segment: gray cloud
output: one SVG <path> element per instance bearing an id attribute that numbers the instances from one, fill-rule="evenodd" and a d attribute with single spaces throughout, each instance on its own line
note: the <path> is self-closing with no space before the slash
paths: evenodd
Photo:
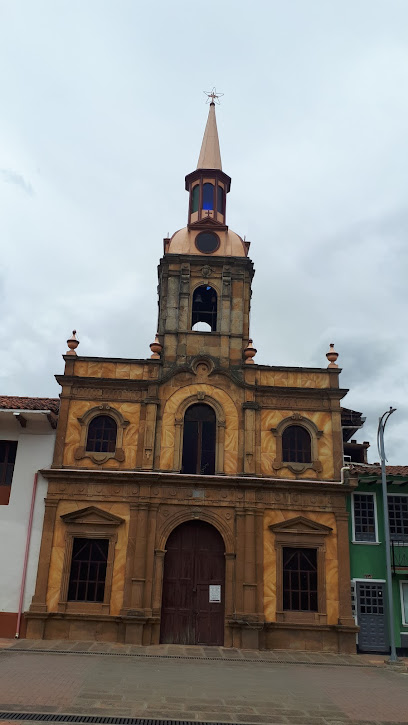
<path id="1" fill-rule="evenodd" d="M 5 183 L 13 184 L 21 188 L 24 192 L 30 196 L 33 196 L 34 192 L 33 188 L 30 183 L 27 182 L 22 175 L 10 169 L 0 169 L 0 173 Z"/>
<path id="2" fill-rule="evenodd" d="M 156 329 L 156 270 L 164 236 L 185 225 L 188 206 L 183 179 L 196 165 L 207 112 L 202 91 L 214 85 L 225 94 L 217 113 L 224 170 L 233 177 L 226 213 L 229 226 L 252 241 L 251 254 L 257 271 L 254 279 L 251 327 L 259 363 L 325 367 L 329 342 L 335 343 L 343 370 L 339 383 L 350 391 L 343 403 L 368 415 L 360 438 L 374 441 L 377 418 L 391 403 L 398 408 L 387 428 L 387 447 L 390 463 L 408 462 L 406 369 L 408 364 L 407 317 L 408 214 L 407 189 L 408 147 L 408 96 L 400 91 L 408 86 L 407 7 L 405 0 L 370 0 L 355 0 L 351 19 L 340 1 L 314 0 L 312 13 L 304 0 L 281 3 L 207 0 L 206 13 L 216 19 L 216 32 L 202 22 L 202 9 L 185 0 L 144 4 L 123 0 L 119 5 L 99 0 L 84 3 L 14 0 L 2 5 L 2 25 L 8 28 L 0 47 L 0 80 L 3 94 L 0 130 L 5 141 L 1 214 L 3 295 L 0 321 L 1 393 L 54 396 L 58 390 L 53 375 L 62 370 L 67 336 L 77 328 L 81 354 L 146 357 Z M 209 33 L 215 49 L 222 38 L 227 45 L 227 53 L 207 52 Z"/>

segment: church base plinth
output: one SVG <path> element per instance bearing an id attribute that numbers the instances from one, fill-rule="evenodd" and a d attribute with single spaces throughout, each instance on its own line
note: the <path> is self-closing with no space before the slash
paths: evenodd
<path id="1" fill-rule="evenodd" d="M 265 624 L 264 637 L 264 648 L 269 650 L 282 649 L 289 649 L 305 651 L 327 652 L 343 654 L 356 654 L 356 637 L 357 627 L 344 627 L 340 625 L 307 625 L 269 622 Z"/>

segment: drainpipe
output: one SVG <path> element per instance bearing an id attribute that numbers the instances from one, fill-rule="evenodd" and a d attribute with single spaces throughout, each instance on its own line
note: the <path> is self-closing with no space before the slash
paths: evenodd
<path id="1" fill-rule="evenodd" d="M 20 632 L 22 613 L 25 588 L 27 572 L 28 558 L 29 554 L 33 519 L 37 487 L 38 479 L 38 471 L 34 475 L 34 477 L 30 510 L 29 516 L 25 551 L 23 569 L 21 583 L 16 630 L 15 638 L 19 638 Z"/>

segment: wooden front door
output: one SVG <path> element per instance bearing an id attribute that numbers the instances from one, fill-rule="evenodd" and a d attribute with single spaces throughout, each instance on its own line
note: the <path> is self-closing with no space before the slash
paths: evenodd
<path id="1" fill-rule="evenodd" d="M 172 532 L 167 541 L 164 570 L 161 622 L 161 643 L 168 643 L 192 645 L 224 645 L 224 616 L 225 570 L 224 544 L 221 536 L 215 528 L 203 521 L 189 521 L 179 526 Z"/>

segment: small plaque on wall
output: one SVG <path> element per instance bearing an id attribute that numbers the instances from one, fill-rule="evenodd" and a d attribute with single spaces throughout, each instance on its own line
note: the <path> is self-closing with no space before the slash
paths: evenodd
<path id="1" fill-rule="evenodd" d="M 209 585 L 209 602 L 221 602 L 221 585 Z"/>

